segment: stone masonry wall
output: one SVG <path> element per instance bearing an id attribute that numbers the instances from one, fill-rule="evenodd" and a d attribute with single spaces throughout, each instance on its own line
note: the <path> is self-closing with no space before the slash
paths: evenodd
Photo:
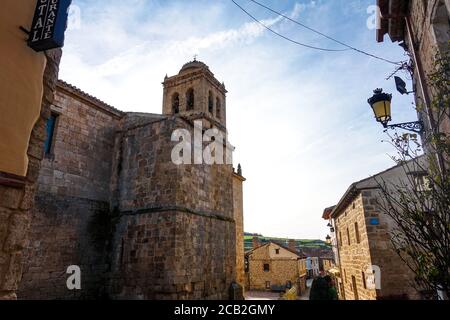
<path id="1" fill-rule="evenodd" d="M 341 276 L 345 293 L 345 300 L 356 300 L 355 290 L 353 289 L 352 278 L 353 275 L 356 281 L 357 295 L 359 300 L 375 300 L 377 297 L 375 290 L 369 289 L 364 285 L 363 274 L 372 264 L 372 259 L 369 247 L 369 239 L 367 233 L 363 201 L 363 195 L 359 194 L 342 212 L 336 219 L 336 232 L 338 240 L 340 260 Z M 358 244 L 356 240 L 355 221 L 358 225 L 360 242 Z M 348 233 L 350 237 L 350 245 L 348 242 Z"/>
<path id="2" fill-rule="evenodd" d="M 253 251 L 248 258 L 249 263 L 248 282 L 248 290 L 268 290 L 266 287 L 266 282 L 270 282 L 270 286 L 286 286 L 287 282 L 291 281 L 292 285 L 298 284 L 301 279 L 299 278 L 305 273 L 300 273 L 305 267 L 305 262 L 289 255 L 285 255 L 281 257 L 277 258 L 272 257 L 269 250 L 273 249 L 273 245 L 265 245 Z M 264 271 L 264 265 L 269 264 L 269 271 Z"/>
<path id="3" fill-rule="evenodd" d="M 171 160 L 171 152 L 175 143 L 170 141 L 172 132 L 178 127 L 193 131 L 193 125 L 177 117 L 157 119 L 148 119 L 135 124 L 131 121 L 125 124 L 116 141 L 116 148 L 122 160 L 117 162 L 118 179 L 112 187 L 117 198 L 117 224 L 113 246 L 113 271 L 109 289 L 112 298 L 131 299 L 222 299 L 228 298 L 228 289 L 232 281 L 236 280 L 235 260 L 236 256 L 236 232 L 233 217 L 232 168 L 228 165 L 174 165 Z"/>
<path id="4" fill-rule="evenodd" d="M 396 224 L 390 217 L 385 214 L 381 213 L 377 206 L 377 200 L 382 196 L 379 190 L 368 190 L 363 192 L 363 204 L 366 217 L 367 233 L 369 240 L 371 258 L 373 264 L 379 266 L 381 271 L 381 288 L 378 292 L 378 299 L 398 299 L 402 298 L 415 299 L 420 299 L 420 296 L 412 285 L 414 279 L 414 275 L 404 262 L 400 258 L 394 249 L 391 242 L 389 233 Z M 380 221 L 378 225 L 370 225 L 370 218 L 376 218 Z"/>
<path id="5" fill-rule="evenodd" d="M 52 50 L 46 52 L 47 62 L 43 80 L 44 86 L 44 93 L 42 103 L 41 114 L 35 125 L 31 135 L 28 151 L 29 162 L 26 180 L 24 187 L 15 187 L 0 185 L 0 299 L 16 299 L 16 291 L 21 281 L 23 258 L 23 251 L 28 235 L 28 229 L 31 222 L 31 213 L 34 203 L 34 198 L 36 183 L 39 173 L 43 156 L 43 146 L 46 136 L 46 121 L 50 115 L 50 106 L 53 102 L 55 89 L 59 70 L 59 64 L 61 57 L 61 50 Z"/>
<path id="6" fill-rule="evenodd" d="M 109 268 L 108 261 L 109 252 L 108 248 L 112 230 L 111 221 L 109 217 L 109 204 L 110 180 L 112 169 L 115 131 L 121 117 L 120 113 L 63 82 L 59 82 L 55 100 L 51 112 L 58 114 L 55 129 L 51 154 L 44 159 L 38 181 L 38 189 L 36 195 L 36 206 L 33 212 L 33 222 L 30 233 L 30 238 L 26 245 L 23 278 L 18 295 L 20 299 L 48 299 L 75 298 L 79 299 L 100 298 L 105 294 L 105 278 Z M 69 291 L 66 286 L 67 275 L 65 270 L 72 265 L 80 265 L 82 276 L 82 291 Z"/>
<path id="7" fill-rule="evenodd" d="M 243 287 L 245 286 L 244 257 L 244 235 L 243 212 L 243 178 L 235 173 L 233 176 L 233 206 L 234 218 L 236 225 L 236 278 L 238 283 Z"/>
<path id="8" fill-rule="evenodd" d="M 423 1 L 415 0 L 410 2 L 409 12 L 412 31 L 412 41 L 415 43 L 410 43 L 406 33 L 405 36 L 406 42 L 410 52 L 415 48 L 417 53 L 417 58 L 422 65 L 425 79 L 423 80 L 427 82 L 427 76 L 433 72 L 436 53 L 440 50 L 443 52 L 449 50 L 450 28 L 448 21 L 450 9 L 450 4 L 448 0 L 437 0 Z M 418 81 L 419 77 L 417 67 L 414 70 L 414 76 L 416 87 L 416 100 L 418 106 L 423 106 L 424 94 L 421 89 Z M 442 132 L 450 132 L 450 119 L 444 117 L 441 126 Z M 433 93 L 426 84 L 425 89 L 431 98 Z M 422 111 L 422 119 L 427 123 L 427 118 L 425 114 L 425 110 Z"/>

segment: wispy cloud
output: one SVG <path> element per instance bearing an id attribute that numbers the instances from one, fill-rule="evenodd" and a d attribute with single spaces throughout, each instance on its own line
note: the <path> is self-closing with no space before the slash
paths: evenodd
<path id="1" fill-rule="evenodd" d="M 246 179 L 244 194 L 245 230 L 280 236 L 303 237 L 324 237 L 326 232 L 321 219 L 322 209 L 337 202 L 350 183 L 383 169 L 391 163 L 385 154 L 391 149 L 379 142 L 383 137 L 380 129 L 373 120 L 366 101 L 373 88 L 382 86 L 388 91 L 395 91 L 394 86 L 382 79 L 391 71 L 391 67 L 352 52 L 336 53 L 322 53 L 298 47 L 271 34 L 239 10 L 229 1 L 153 1 L 137 0 L 125 1 L 112 0 L 106 7 L 102 1 L 75 0 L 82 10 L 83 23 L 80 30 L 73 30 L 68 33 L 61 69 L 61 77 L 121 109 L 145 112 L 161 112 L 162 98 L 161 82 L 166 74 L 175 75 L 181 66 L 198 53 L 199 59 L 207 63 L 220 81 L 224 81 L 229 92 L 227 100 L 227 119 L 232 143 L 237 146 L 235 161 L 242 163 Z M 374 32 L 366 29 L 366 8 L 373 0 L 342 0 L 330 1 L 263 1 L 271 6 L 314 27 L 352 44 L 382 55 L 401 58 L 401 49 L 389 43 L 379 45 L 375 43 Z M 266 24 L 294 39 L 318 45 L 331 47 L 335 44 L 254 6 L 246 4 L 247 8 Z M 403 97 L 394 96 L 398 120 L 415 116 L 408 103 Z"/>

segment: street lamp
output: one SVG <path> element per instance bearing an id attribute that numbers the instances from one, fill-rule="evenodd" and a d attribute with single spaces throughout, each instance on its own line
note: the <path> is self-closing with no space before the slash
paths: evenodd
<path id="1" fill-rule="evenodd" d="M 388 129 L 399 128 L 421 134 L 424 130 L 424 126 L 422 121 L 411 122 L 388 125 L 388 123 L 392 120 L 391 113 L 391 108 L 392 94 L 384 93 L 382 89 L 378 88 L 379 89 L 374 90 L 374 94 L 368 101 L 375 115 L 376 121 L 381 123 L 384 128 Z"/>
<path id="2" fill-rule="evenodd" d="M 331 243 L 331 239 L 330 235 L 327 235 L 326 238 L 326 243 L 330 244 Z"/>

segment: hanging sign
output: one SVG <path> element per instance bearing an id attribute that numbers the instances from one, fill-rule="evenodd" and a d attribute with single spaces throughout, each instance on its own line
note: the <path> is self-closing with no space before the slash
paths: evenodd
<path id="1" fill-rule="evenodd" d="M 29 35 L 28 44 L 29 47 L 38 52 L 56 48 L 64 47 L 64 36 L 67 25 L 68 15 L 68 10 L 72 0 L 37 0 L 37 3 L 32 25 Z"/>

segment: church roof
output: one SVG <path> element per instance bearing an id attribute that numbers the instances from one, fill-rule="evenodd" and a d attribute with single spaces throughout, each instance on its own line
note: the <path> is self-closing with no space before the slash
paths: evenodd
<path id="1" fill-rule="evenodd" d="M 204 63 L 200 61 L 194 60 L 195 61 L 191 61 L 183 65 L 183 66 L 180 71 L 180 73 L 187 70 L 192 69 L 205 69 L 209 70 L 209 67 Z"/>

